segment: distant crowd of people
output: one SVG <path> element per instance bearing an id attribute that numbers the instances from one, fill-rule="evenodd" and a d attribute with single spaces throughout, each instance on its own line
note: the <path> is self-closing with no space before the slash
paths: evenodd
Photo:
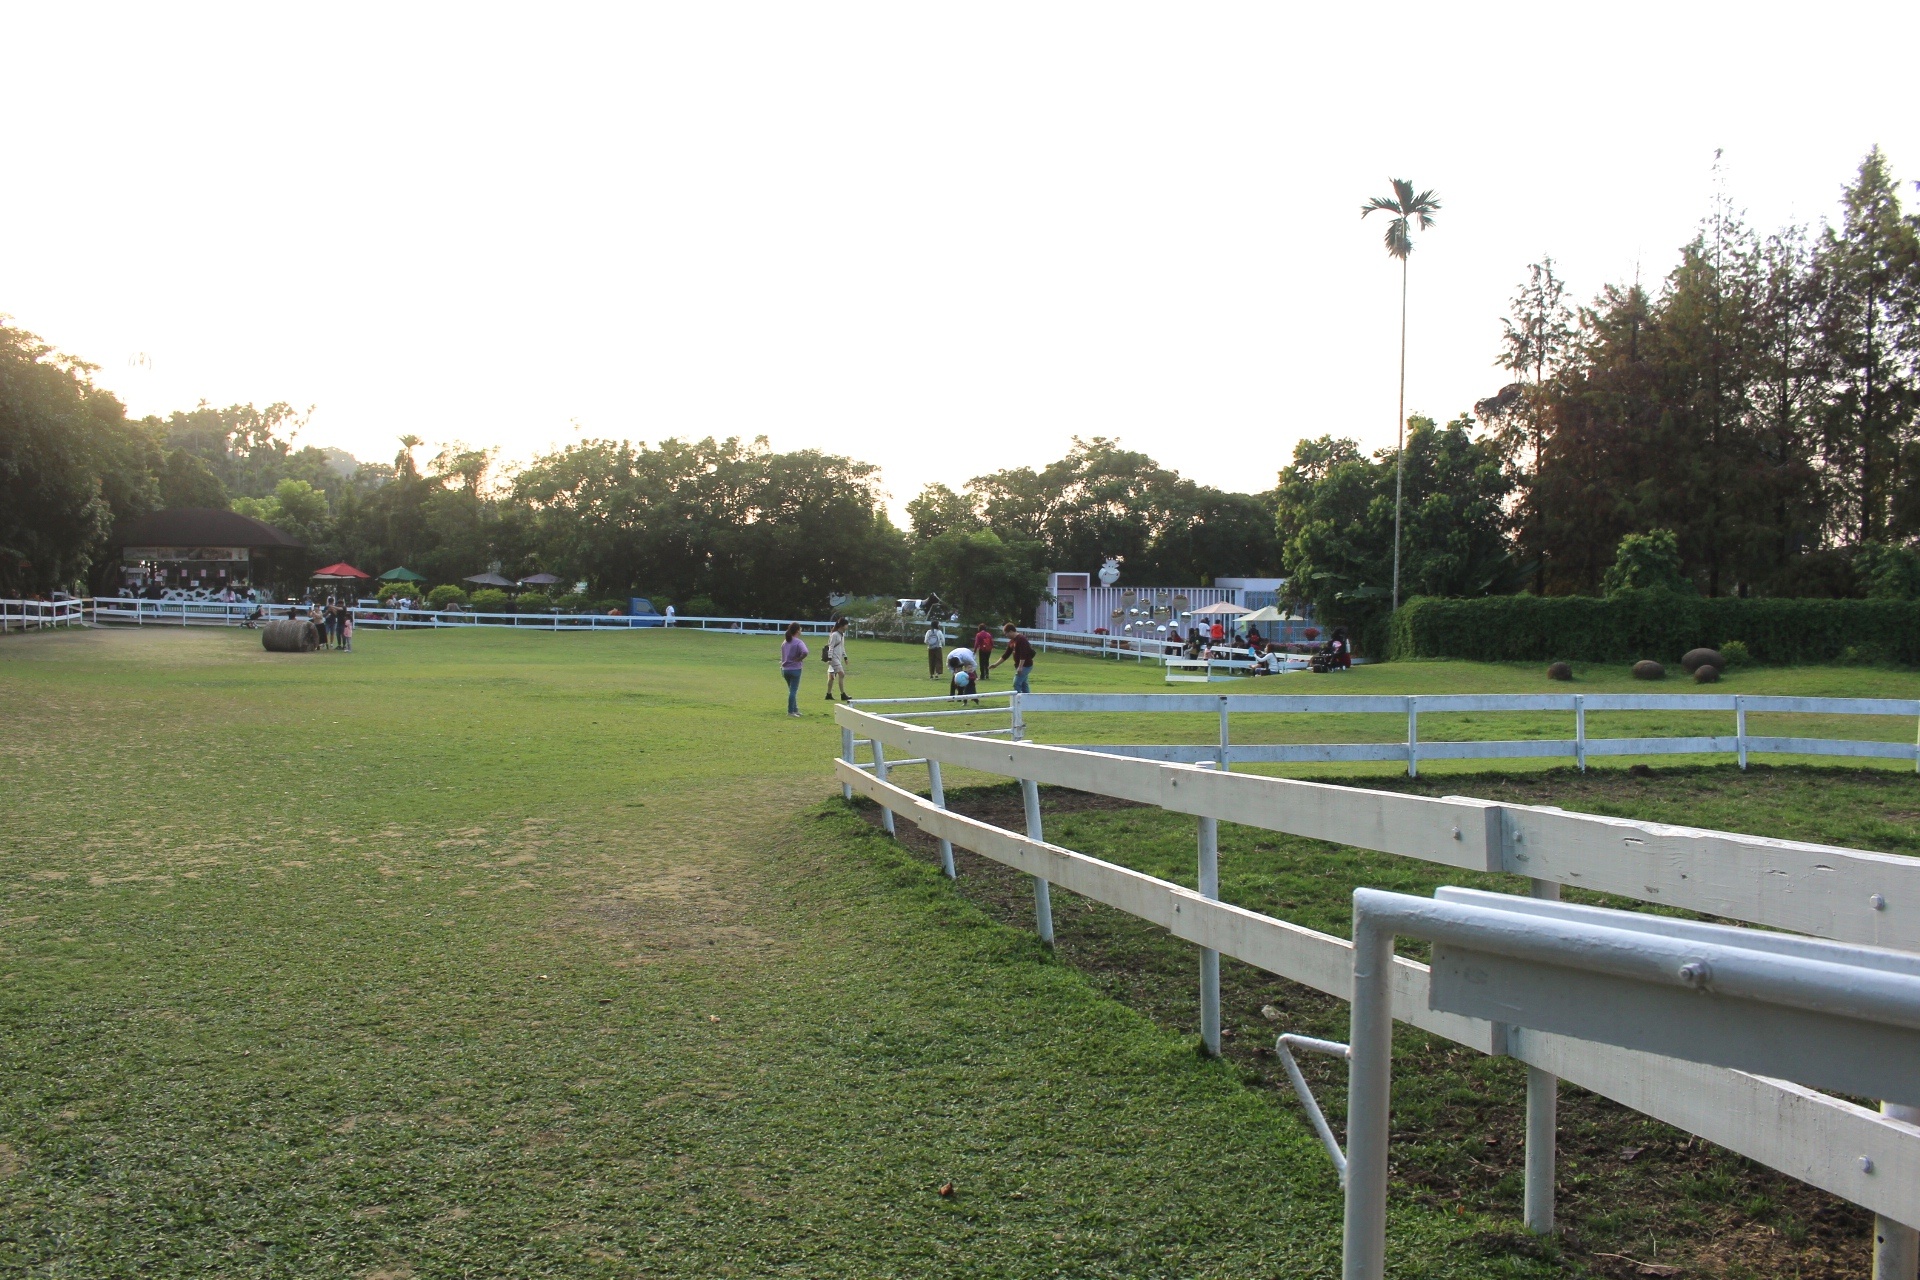
<path id="1" fill-rule="evenodd" d="M 947 650 L 945 628 L 934 622 L 925 633 L 929 679 L 948 678 L 950 697 L 976 699 L 991 670 L 1013 663 L 1013 691 L 1028 693 L 1035 655 L 1033 644 L 1012 622 L 1004 625 L 1004 649 L 995 661 L 996 636 L 983 624 L 968 643 Z M 800 683 L 811 649 L 801 637 L 801 624 L 790 623 L 780 649 L 781 670 L 788 689 L 788 715 L 802 717 L 798 702 Z M 847 686 L 848 661 L 847 644 L 848 620 L 841 618 L 832 625 L 821 657 L 828 670 L 826 700 L 833 701 L 837 685 L 841 702 L 851 701 Z"/>

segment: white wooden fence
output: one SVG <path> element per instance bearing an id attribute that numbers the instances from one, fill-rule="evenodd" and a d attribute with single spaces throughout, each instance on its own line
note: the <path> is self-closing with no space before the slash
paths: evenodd
<path id="1" fill-rule="evenodd" d="M 1537 897 L 1557 897 L 1562 885 L 1845 942 L 1920 952 L 1920 859 L 1728 832 L 1693 829 L 1455 797 L 1432 798 L 1230 772 L 1198 763 L 1149 759 L 1101 747 L 1048 746 L 1025 741 L 1025 715 L 1050 694 L 1012 698 L 1005 738 L 949 731 L 924 722 L 936 713 L 916 705 L 913 720 L 847 703 L 834 711 L 843 736 L 836 773 L 846 795 L 863 795 L 883 806 L 888 831 L 898 813 L 940 841 L 946 873 L 953 876 L 950 848 L 957 845 L 1034 877 L 1037 932 L 1051 940 L 1050 886 L 1055 884 L 1158 925 L 1201 949 L 1203 1034 L 1217 1053 L 1217 968 L 1209 992 L 1207 958 L 1225 955 L 1340 998 L 1351 999 L 1354 951 L 1349 941 L 1220 901 L 1212 865 L 1221 820 L 1476 871 L 1527 876 Z M 1526 1218 L 1536 1231 L 1551 1226 L 1553 1091 L 1560 1077 L 1863 1206 L 1892 1224 L 1920 1225 L 1920 1126 L 1787 1081 L 1467 1017 L 1430 1008 L 1427 966 L 1396 957 L 1391 978 L 1392 1017 L 1481 1052 L 1513 1056 L 1530 1066 Z M 1049 843 L 1043 837 L 1038 787 L 1045 784 L 1153 805 L 1197 819 L 1198 891 Z M 943 766 L 1020 780 L 1027 804 L 1025 833 L 1005 830 L 945 809 Z M 921 764 L 929 770 L 929 795 L 900 786 L 892 771 Z M 1194 702 L 1229 711 L 1229 699 L 1145 695 L 1139 705 Z M 1731 697 L 1694 695 L 1686 709 L 1731 710 Z M 1878 699 L 1853 714 L 1914 714 L 1911 702 L 1890 713 Z M 1389 708 L 1407 709 L 1404 699 L 1368 699 L 1369 713 Z M 871 764 L 854 758 L 860 744 L 871 747 Z M 1051 710 L 1094 710 L 1054 701 Z"/>
<path id="2" fill-rule="evenodd" d="M 17 599 L 0 599 L 0 633 L 85 625 L 85 602 L 80 600 L 48 601 Z"/>
<path id="3" fill-rule="evenodd" d="M 1114 755 L 1173 762 L 1211 761 L 1223 769 L 1239 763 L 1291 763 L 1404 761 L 1411 776 L 1423 760 L 1571 758 L 1584 770 L 1590 757 L 1732 754 L 1743 768 L 1754 754 L 1783 754 L 1909 760 L 1920 770 L 1920 699 L 1818 698 L 1741 694 L 1331 695 L 1029 694 L 1019 702 L 1026 716 L 1048 713 L 1204 714 L 1218 718 L 1218 738 L 1205 744 L 1085 744 L 1084 749 Z M 1231 718 L 1264 715 L 1388 715 L 1405 719 L 1405 736 L 1398 742 L 1292 744 L 1231 742 Z M 1572 736 L 1564 738 L 1451 741 L 1421 740 L 1420 716 L 1468 713 L 1556 713 L 1570 716 Z M 1902 719 L 1915 722 L 1914 741 L 1757 735 L 1748 732 L 1749 714 L 1794 714 Z M 1587 714 L 1607 712 L 1730 713 L 1732 733 L 1596 739 L 1587 733 Z"/>

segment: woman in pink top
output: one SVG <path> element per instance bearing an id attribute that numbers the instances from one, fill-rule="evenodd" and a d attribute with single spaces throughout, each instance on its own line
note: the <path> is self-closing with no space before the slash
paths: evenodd
<path id="1" fill-rule="evenodd" d="M 805 661 L 809 655 L 809 648 L 800 637 L 801 625 L 797 622 L 788 624 L 780 653 L 782 672 L 788 686 L 789 696 L 788 715 L 799 718 L 801 713 L 798 707 L 797 696 Z"/>

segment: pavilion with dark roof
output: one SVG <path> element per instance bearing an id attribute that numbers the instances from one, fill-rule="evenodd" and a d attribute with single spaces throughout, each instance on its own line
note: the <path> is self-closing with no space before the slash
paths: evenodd
<path id="1" fill-rule="evenodd" d="M 241 588 L 253 584 L 255 562 L 260 552 L 304 549 L 303 543 L 263 521 L 220 508 L 176 508 L 156 511 L 129 521 L 116 530 L 115 542 L 121 547 L 123 585 L 128 589 L 155 588 L 203 589 L 214 593 L 225 587 Z"/>

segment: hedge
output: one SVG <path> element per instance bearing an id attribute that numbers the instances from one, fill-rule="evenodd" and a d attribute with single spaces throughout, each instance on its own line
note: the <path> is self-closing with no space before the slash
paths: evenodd
<path id="1" fill-rule="evenodd" d="M 1416 598 L 1405 604 L 1391 620 L 1390 655 L 1397 658 L 1454 658 L 1480 660 L 1615 662 L 1649 658 L 1672 664 L 1691 648 L 1741 640 L 1757 661 L 1772 663 L 1866 661 L 1920 664 L 1920 601 L 1768 598 L 1703 598 L 1653 590 L 1624 592 L 1607 598 L 1514 596 L 1462 599 Z"/>

